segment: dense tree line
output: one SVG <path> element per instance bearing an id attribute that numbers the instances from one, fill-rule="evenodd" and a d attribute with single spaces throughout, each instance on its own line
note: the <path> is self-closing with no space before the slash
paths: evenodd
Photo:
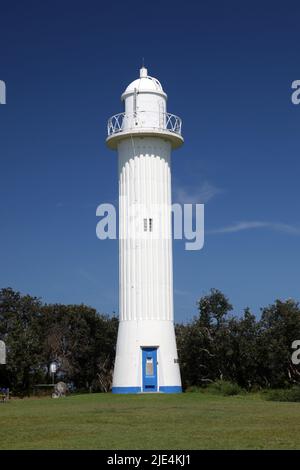
<path id="1" fill-rule="evenodd" d="M 58 378 L 72 385 L 77 390 L 110 391 L 118 324 L 117 318 L 100 314 L 93 308 L 83 305 L 44 304 L 40 299 L 5 288 L 0 291 L 0 339 L 5 341 L 7 348 L 7 366 L 0 366 L 0 385 L 10 387 L 14 393 L 24 394 L 32 392 L 34 384 L 43 383 L 50 383 L 49 366 L 52 361 L 56 361 L 59 367 Z M 205 385 L 219 379 L 231 381 L 247 389 L 287 387 L 300 382 L 300 367 L 293 364 L 291 360 L 292 351 L 291 346 L 294 340 L 300 340 L 300 311 L 299 304 L 293 300 L 279 301 L 263 309 L 259 320 L 246 308 L 241 317 L 232 315 L 232 307 L 228 299 L 219 290 L 214 289 L 198 301 L 198 315 L 188 324 L 175 325 L 181 372 L 184 387 Z"/>
<path id="2" fill-rule="evenodd" d="M 261 318 L 257 320 L 247 307 L 241 317 L 236 317 L 230 314 L 232 306 L 227 298 L 218 290 L 212 289 L 209 295 L 202 297 L 198 303 L 198 315 L 189 325 L 177 325 L 176 330 L 181 370 L 184 386 L 203 385 L 221 379 L 233 382 L 248 390 L 262 388 L 278 388 L 300 383 L 300 367 L 293 364 L 291 359 L 292 353 L 292 344 L 294 340 L 300 340 L 300 311 L 299 304 L 293 300 L 282 301 L 276 300 L 274 304 L 262 309 Z"/>
<path id="3" fill-rule="evenodd" d="M 34 385 L 40 383 L 51 383 L 49 372 L 49 364 L 55 360 L 59 368 L 57 377 L 70 384 L 77 390 L 102 391 L 109 391 L 112 374 L 118 323 L 117 318 L 98 314 L 95 309 L 84 305 L 43 304 L 39 299 L 27 295 L 23 296 L 19 293 L 9 288 L 0 290 L 0 339 L 5 341 L 7 349 L 7 366 L 0 366 L 0 384 L 7 386 L 15 393 L 31 393 Z"/>

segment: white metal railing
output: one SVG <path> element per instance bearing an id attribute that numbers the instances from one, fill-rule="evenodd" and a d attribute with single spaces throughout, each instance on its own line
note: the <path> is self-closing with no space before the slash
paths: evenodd
<path id="1" fill-rule="evenodd" d="M 181 131 L 182 123 L 181 119 L 177 116 L 173 114 L 167 113 L 156 113 L 160 123 L 154 126 L 150 124 L 149 127 L 142 124 L 139 128 L 139 116 L 142 112 L 147 113 L 155 113 L 150 111 L 138 111 L 136 115 L 125 113 L 120 113 L 113 116 L 109 118 L 108 122 L 107 127 L 108 136 L 121 132 L 124 130 L 129 131 L 132 129 L 141 129 L 145 128 L 149 129 L 165 130 L 181 135 Z M 125 128 L 124 123 L 127 118 L 126 129 Z"/>

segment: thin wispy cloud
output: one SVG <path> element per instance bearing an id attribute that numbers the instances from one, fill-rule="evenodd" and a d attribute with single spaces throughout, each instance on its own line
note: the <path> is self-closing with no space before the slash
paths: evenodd
<path id="1" fill-rule="evenodd" d="M 190 189 L 186 187 L 179 186 L 175 186 L 173 196 L 173 202 L 182 204 L 195 203 L 202 203 L 202 204 L 206 203 L 214 197 L 219 194 L 223 192 L 220 188 L 218 188 L 205 180 L 199 187 Z"/>
<path id="2" fill-rule="evenodd" d="M 285 233 L 292 235 L 300 236 L 300 227 L 288 224 L 280 223 L 276 223 L 264 221 L 242 221 L 234 224 L 215 229 L 208 231 L 208 233 L 215 234 L 235 233 L 237 232 L 254 229 L 265 228 L 274 231 Z"/>
<path id="3" fill-rule="evenodd" d="M 80 268 L 79 269 L 78 267 L 77 272 L 80 276 L 91 284 L 96 286 L 99 287 L 99 279 L 98 279 L 94 276 L 90 274 L 87 270 Z"/>

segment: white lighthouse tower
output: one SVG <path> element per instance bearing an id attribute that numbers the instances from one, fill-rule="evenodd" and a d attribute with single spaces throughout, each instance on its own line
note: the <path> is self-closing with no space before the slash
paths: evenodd
<path id="1" fill-rule="evenodd" d="M 172 241 L 171 212 L 171 150 L 182 146 L 181 121 L 177 116 L 167 113 L 166 106 L 167 96 L 158 80 L 148 75 L 146 67 L 141 67 L 140 77 L 132 82 L 120 97 L 125 104 L 125 112 L 116 115 L 108 120 L 107 146 L 118 151 L 119 203 L 119 288 L 120 316 L 112 392 L 119 393 L 159 392 L 172 393 L 182 392 L 174 328 L 173 304 Z"/>

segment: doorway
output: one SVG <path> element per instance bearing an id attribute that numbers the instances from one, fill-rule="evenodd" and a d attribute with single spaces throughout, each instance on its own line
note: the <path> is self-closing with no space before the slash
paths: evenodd
<path id="1" fill-rule="evenodd" d="M 142 392 L 157 392 L 157 347 L 142 347 Z"/>

